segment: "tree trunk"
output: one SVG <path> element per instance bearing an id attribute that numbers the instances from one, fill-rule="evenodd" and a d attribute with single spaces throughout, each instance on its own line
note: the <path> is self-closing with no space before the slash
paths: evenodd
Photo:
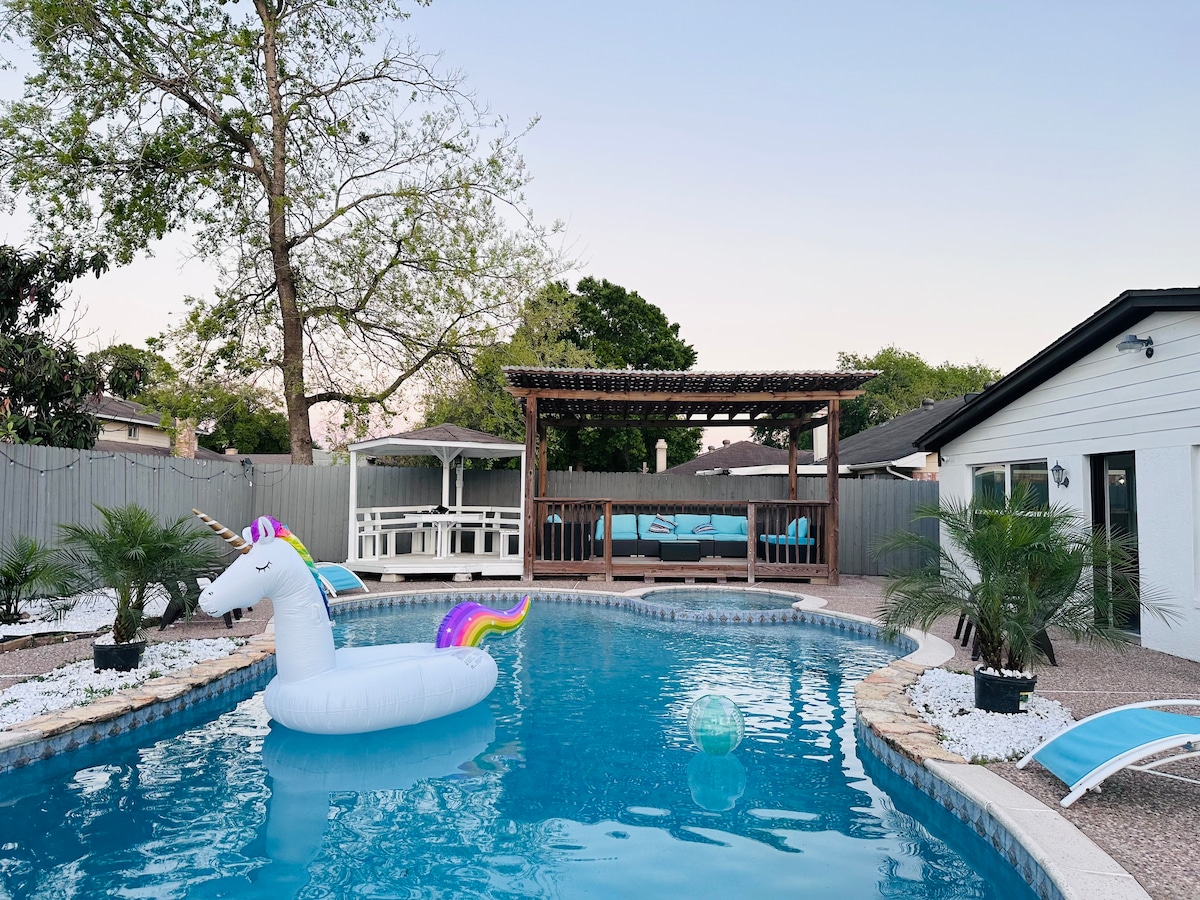
<path id="1" fill-rule="evenodd" d="M 270 6 L 261 0 L 255 0 L 255 8 L 263 24 L 264 73 L 272 120 L 272 157 L 267 181 L 270 247 L 282 324 L 283 350 L 281 363 L 284 397 L 288 416 L 291 459 L 293 464 L 312 465 L 312 437 L 308 403 L 305 394 L 303 321 L 299 307 L 294 269 L 291 264 L 287 223 L 286 158 L 286 132 L 276 44 L 278 22 Z"/>

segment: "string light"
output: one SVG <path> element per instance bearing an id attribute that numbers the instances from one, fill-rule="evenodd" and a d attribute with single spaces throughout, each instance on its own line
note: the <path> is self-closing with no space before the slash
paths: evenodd
<path id="1" fill-rule="evenodd" d="M 149 463 L 134 455 L 111 453 L 101 455 L 86 451 L 78 451 L 75 459 L 58 466 L 41 466 L 31 465 L 12 456 L 5 449 L 0 449 L 0 458 L 5 459 L 10 467 L 16 466 L 31 472 L 36 471 L 40 477 L 68 470 L 72 471 L 85 460 L 89 464 L 113 460 L 119 465 L 122 458 L 131 467 L 145 468 L 156 473 L 170 472 L 193 481 L 207 482 L 225 478 L 237 481 L 244 480 L 253 486 L 254 467 L 252 463 L 248 465 L 232 460 L 227 465 L 237 465 L 237 470 L 210 471 L 207 475 L 192 474 L 177 467 L 178 458 L 164 458 L 151 457 Z M 279 466 L 279 479 L 268 483 L 263 481 L 262 486 L 266 487 L 281 483 L 290 473 L 291 466 Z M 208 469 L 210 460 L 195 460 L 198 466 Z M 276 474 L 273 470 L 262 474 Z"/>

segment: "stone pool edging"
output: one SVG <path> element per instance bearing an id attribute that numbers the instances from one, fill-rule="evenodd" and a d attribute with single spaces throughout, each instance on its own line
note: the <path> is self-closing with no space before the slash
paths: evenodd
<path id="1" fill-rule="evenodd" d="M 906 656 L 869 675 L 855 687 L 856 730 L 865 744 L 887 767 L 923 791 L 983 837 L 1024 877 L 1042 900 L 1149 900 L 1149 896 L 1123 868 L 1056 812 L 982 766 L 971 765 L 939 744 L 935 728 L 922 720 L 909 702 L 906 689 L 925 669 L 940 665 L 953 656 L 953 647 L 935 636 L 909 630 L 895 639 Z M 41 715 L 0 732 L 0 774 L 141 726 L 258 678 L 274 666 L 274 621 L 232 654 L 124 690 L 90 704 Z M 660 619 L 746 625 L 808 623 L 878 638 L 881 628 L 869 618 L 825 611 L 821 598 L 759 588 L 732 589 L 790 600 L 790 607 L 773 610 L 678 610 L 643 600 L 645 594 L 671 591 L 670 587 L 652 586 L 624 594 L 562 589 L 532 590 L 466 590 L 418 591 L 354 596 L 331 601 L 331 610 L 348 612 L 391 606 L 443 605 L 471 601 L 491 606 L 513 605 L 527 594 L 540 600 L 617 608 Z"/>
<path id="2" fill-rule="evenodd" d="M 0 730 L 0 774 L 112 737 L 172 714 L 258 678 L 274 666 L 274 629 L 270 624 L 264 633 L 250 637 L 230 655 L 201 663 L 114 693 L 86 705 L 57 710 L 18 723 L 7 730 Z"/>

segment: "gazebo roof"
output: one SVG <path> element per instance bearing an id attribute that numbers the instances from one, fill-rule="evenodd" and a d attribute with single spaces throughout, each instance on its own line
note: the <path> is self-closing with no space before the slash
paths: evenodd
<path id="1" fill-rule="evenodd" d="M 410 432 L 358 442 L 349 446 L 350 451 L 381 456 L 431 455 L 444 459 L 460 456 L 471 458 L 491 458 L 520 456 L 524 451 L 524 445 L 506 440 L 494 435 L 450 424 L 442 424 Z"/>
<path id="2" fill-rule="evenodd" d="M 697 425 L 731 425 L 800 423 L 824 409 L 830 399 L 845 400 L 861 395 L 861 385 L 878 373 L 873 371 L 737 372 L 524 368 L 504 368 L 511 395 L 537 398 L 539 418 L 548 417 L 554 425 L 612 425 L 674 427 Z"/>

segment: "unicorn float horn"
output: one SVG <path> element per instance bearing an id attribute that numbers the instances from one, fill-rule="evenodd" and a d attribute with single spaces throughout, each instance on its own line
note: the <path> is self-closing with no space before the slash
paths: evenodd
<path id="1" fill-rule="evenodd" d="M 233 532 L 228 528 L 197 509 L 193 508 L 193 512 L 207 526 L 232 547 L 244 554 L 250 552 L 252 545 L 243 540 L 242 537 Z"/>
<path id="2" fill-rule="evenodd" d="M 522 624 L 530 607 L 530 599 L 527 594 L 515 607 L 505 611 L 493 609 L 473 602 L 462 603 L 454 607 L 443 619 L 439 627 L 435 644 L 437 648 L 456 647 L 476 647 L 487 634 L 494 633 L 504 634 L 512 632 Z"/>

